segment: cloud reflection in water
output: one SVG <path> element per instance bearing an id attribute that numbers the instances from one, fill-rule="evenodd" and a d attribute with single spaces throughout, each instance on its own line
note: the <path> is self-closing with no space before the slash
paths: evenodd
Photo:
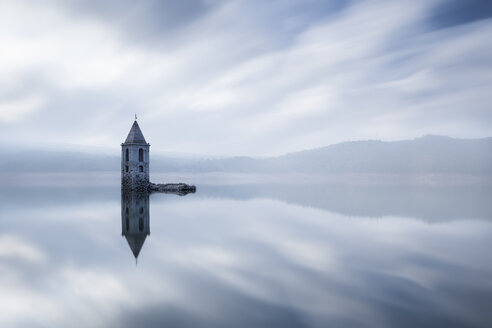
<path id="1" fill-rule="evenodd" d="M 395 207 L 383 217 L 377 218 L 340 211 L 310 204 L 303 205 L 302 197 L 281 198 L 278 190 L 269 196 L 258 190 L 259 197 L 239 196 L 245 189 L 228 187 L 229 199 L 217 193 L 218 187 L 201 189 L 204 193 L 180 197 L 169 195 L 151 195 L 149 208 L 152 231 L 140 253 L 137 268 L 127 243 L 121 236 L 121 205 L 117 190 L 100 188 L 94 193 L 58 187 L 47 193 L 20 192 L 3 202 L 1 211 L 0 260 L 0 302 L 11 310 L 0 314 L 1 326 L 23 327 L 38 324 L 50 326 L 124 326 L 158 327 L 163 325 L 212 327 L 247 326 L 323 327 L 332 325 L 348 327 L 474 326 L 486 326 L 491 318 L 490 304 L 492 286 L 488 283 L 492 267 L 488 250 L 491 244 L 492 226 L 485 214 L 473 220 L 465 216 L 448 221 L 438 220 L 431 224 L 416 217 L 395 216 L 389 213 L 407 213 Z M 44 259 L 26 262 L 21 258 Z M 85 221 L 82 213 L 92 213 Z M 2 190 L 2 196 L 13 192 Z M 59 216 L 64 210 L 65 220 Z"/>

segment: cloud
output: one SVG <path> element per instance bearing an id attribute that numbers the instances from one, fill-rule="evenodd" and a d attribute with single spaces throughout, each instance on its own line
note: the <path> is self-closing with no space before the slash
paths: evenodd
<path id="1" fill-rule="evenodd" d="M 223 1 L 219 0 L 183 0 L 178 2 L 170 0 L 146 0 L 137 2 L 129 0 L 120 1 L 116 7 L 114 1 L 106 0 L 94 2 L 75 0 L 68 1 L 56 1 L 55 4 L 61 8 L 71 16 L 82 19 L 89 18 L 115 27 L 118 33 L 118 37 L 128 41 L 152 48 L 156 46 L 162 46 L 162 41 L 170 41 L 185 28 L 200 19 L 211 11 L 221 6 Z"/>
<path id="2" fill-rule="evenodd" d="M 11 123 L 21 120 L 25 118 L 31 114 L 41 109 L 46 101 L 42 95 L 37 95 L 33 94 L 31 95 L 23 95 L 17 99 L 0 102 L 0 121 Z"/>
<path id="3" fill-rule="evenodd" d="M 467 1 L 451 0 L 439 1 L 430 11 L 429 19 L 431 26 L 438 28 L 445 28 L 470 23 L 479 20 L 488 19 L 492 17 L 492 3 L 487 0 L 471 0 Z"/>
<path id="4" fill-rule="evenodd" d="M 0 117 L 4 135 L 23 143 L 63 141 L 76 144 L 117 147 L 128 131 L 133 115 L 137 111 L 145 135 L 155 150 L 194 153 L 268 155 L 322 146 L 347 140 L 380 138 L 390 140 L 416 137 L 429 133 L 465 137 L 483 137 L 491 134 L 492 116 L 487 105 L 490 101 L 492 48 L 489 43 L 492 21 L 476 8 L 489 8 L 483 2 L 471 1 L 458 23 L 441 25 L 437 28 L 429 22 L 457 15 L 446 12 L 446 1 L 393 2 L 380 0 L 327 2 L 323 1 L 235 1 L 231 2 L 191 0 L 180 2 L 146 0 L 138 3 L 124 1 L 116 8 L 106 1 L 93 4 L 79 1 L 36 3 L 28 2 L 2 3 L 0 42 L 6 45 L 0 56 L 0 105 L 4 104 Z M 34 95 L 43 101 L 36 103 L 29 99 Z"/>
<path id="5" fill-rule="evenodd" d="M 47 255 L 36 247 L 21 239 L 15 236 L 8 235 L 4 235 L 0 237 L 0 258 L 6 258 L 23 260 L 28 262 L 41 263 L 47 260 Z"/>

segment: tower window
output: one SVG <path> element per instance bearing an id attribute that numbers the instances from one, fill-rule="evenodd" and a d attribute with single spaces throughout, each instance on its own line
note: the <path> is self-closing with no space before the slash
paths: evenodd
<path id="1" fill-rule="evenodd" d="M 142 162 L 143 162 L 144 158 L 143 160 L 143 150 L 141 147 L 139 150 L 139 161 Z"/>
<path id="2" fill-rule="evenodd" d="M 128 172 L 129 172 L 129 167 L 127 164 L 125 167 L 125 171 Z"/>
<path id="3" fill-rule="evenodd" d="M 144 208 L 142 207 L 140 207 L 140 214 L 143 214 L 144 210 Z"/>
<path id="4" fill-rule="evenodd" d="M 130 218 L 126 217 L 126 231 L 130 230 L 129 229 L 129 219 Z"/>
<path id="5" fill-rule="evenodd" d="M 129 160 L 129 151 L 128 147 L 125 151 L 125 161 L 128 162 Z"/>
<path id="6" fill-rule="evenodd" d="M 139 231 L 143 231 L 144 225 L 144 223 L 143 218 L 139 218 Z"/>
<path id="7" fill-rule="evenodd" d="M 143 167 L 141 164 L 139 167 L 139 171 L 142 172 L 144 172 Z"/>

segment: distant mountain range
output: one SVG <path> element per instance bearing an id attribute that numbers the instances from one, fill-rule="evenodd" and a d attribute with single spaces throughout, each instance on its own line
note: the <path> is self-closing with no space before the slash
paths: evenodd
<path id="1" fill-rule="evenodd" d="M 151 171 L 156 172 L 218 172 L 259 173 L 305 173 L 328 174 L 417 174 L 439 173 L 454 174 L 492 175 L 492 137 L 480 139 L 460 139 L 431 135 L 412 140 L 386 142 L 373 140 L 347 142 L 320 148 L 291 153 L 281 156 L 264 158 L 236 157 L 217 159 L 197 159 L 170 157 L 151 155 Z M 4 172 L 56 172 L 79 171 L 120 171 L 120 153 L 110 155 L 63 151 L 26 150 L 22 151 L 3 150 L 3 155 L 0 159 L 0 169 Z"/>

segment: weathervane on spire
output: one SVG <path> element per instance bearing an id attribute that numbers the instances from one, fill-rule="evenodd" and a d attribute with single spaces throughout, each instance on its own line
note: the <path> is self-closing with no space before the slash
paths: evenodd
<path id="1" fill-rule="evenodd" d="M 135 112 L 135 122 L 137 119 L 137 114 Z"/>

